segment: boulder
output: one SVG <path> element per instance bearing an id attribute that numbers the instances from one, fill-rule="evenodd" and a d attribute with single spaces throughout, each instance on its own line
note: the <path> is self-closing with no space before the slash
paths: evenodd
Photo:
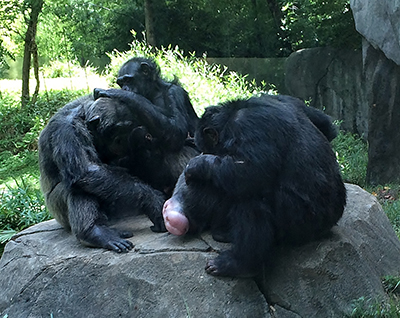
<path id="1" fill-rule="evenodd" d="M 310 106 L 323 110 L 335 119 L 341 122 L 340 127 L 341 129 L 367 138 L 368 132 L 368 106 L 367 99 L 365 95 L 362 77 L 363 73 L 362 55 L 360 50 L 351 50 L 337 49 L 326 47 L 305 49 L 293 53 L 288 57 L 285 67 L 285 82 L 288 93 L 301 99 L 310 101 Z"/>
<path id="2" fill-rule="evenodd" d="M 357 30 L 363 37 L 363 83 L 369 112 L 368 143 L 369 144 L 367 174 L 367 184 L 377 184 L 400 183 L 400 131 L 398 127 L 400 116 L 400 110 L 398 106 L 400 102 L 399 86 L 400 82 L 400 0 L 351 0 L 350 2 Z"/>
<path id="3" fill-rule="evenodd" d="M 208 232 L 198 237 L 175 237 L 166 233 L 160 234 L 152 233 L 149 228 L 150 223 L 144 216 L 122 221 L 122 226 L 132 229 L 135 234 L 132 240 L 135 244 L 135 249 L 129 253 L 123 254 L 81 246 L 72 235 L 63 230 L 54 220 L 41 223 L 19 233 L 7 244 L 0 262 L 0 316 L 17 317 L 213 317 L 273 317 L 280 318 L 309 317 L 341 317 L 351 311 L 352 301 L 361 297 L 371 298 L 386 297 L 380 280 L 383 275 L 400 273 L 400 243 L 381 207 L 374 197 L 357 186 L 347 185 L 348 201 L 343 218 L 333 230 L 330 238 L 299 247 L 282 249 L 277 256 L 275 267 L 252 279 L 220 278 L 207 275 L 204 271 L 206 260 L 228 245 L 213 241 Z"/>
<path id="4" fill-rule="evenodd" d="M 377 49 L 379 48 L 386 56 L 400 66 L 400 9 L 400 0 L 350 0 L 350 3 L 354 18 L 357 31 L 371 44 Z"/>
<path id="5" fill-rule="evenodd" d="M 88 318 L 109 317 L 246 317 L 269 317 L 267 303 L 253 280 L 228 278 L 216 279 L 206 274 L 204 268 L 207 259 L 215 255 L 207 244 L 199 238 L 181 238 L 166 234 L 155 234 L 148 228 L 151 224 L 144 216 L 124 221 L 126 228 L 133 229 L 135 234 L 132 240 L 135 244 L 135 250 L 125 254 L 119 254 L 101 249 L 88 248 L 80 245 L 74 237 L 65 231 L 53 220 L 36 225 L 18 234 L 6 247 L 0 263 L 0 317 L 6 314 L 10 317 L 84 317 Z"/>
<path id="6" fill-rule="evenodd" d="M 342 218 L 332 231 L 332 236 L 323 241 L 317 241 L 297 248 L 282 250 L 277 258 L 274 271 L 264 274 L 258 283 L 269 304 L 274 304 L 296 314 L 300 317 L 314 318 L 325 317 L 342 317 L 351 312 L 352 306 L 352 301 L 360 298 L 373 299 L 385 298 L 385 292 L 381 283 L 381 278 L 386 275 L 398 275 L 400 271 L 400 242 L 381 206 L 373 196 L 356 185 L 346 185 L 347 191 L 347 205 Z"/>

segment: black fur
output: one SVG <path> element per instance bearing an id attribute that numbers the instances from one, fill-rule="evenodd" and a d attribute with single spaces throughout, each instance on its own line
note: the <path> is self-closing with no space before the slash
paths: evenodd
<path id="1" fill-rule="evenodd" d="M 272 261 L 274 247 L 280 244 L 300 244 L 325 236 L 342 216 L 346 200 L 346 194 L 335 156 L 328 141 L 334 134 L 334 128 L 328 118 L 309 110 L 296 99 L 286 96 L 263 96 L 244 100 L 239 100 L 207 108 L 199 123 L 195 136 L 196 144 L 203 154 L 192 159 L 179 179 L 173 195 L 164 205 L 164 219 L 168 230 L 174 233 L 174 227 L 180 229 L 174 234 L 195 233 L 210 228 L 215 240 L 233 242 L 233 247 L 207 263 L 206 270 L 209 274 L 225 276 L 249 276 L 257 274 L 262 266 Z"/>
<path id="2" fill-rule="evenodd" d="M 127 104 L 136 115 L 141 125 L 145 126 L 148 131 L 157 142 L 157 148 L 169 151 L 179 151 L 184 145 L 185 141 L 188 136 L 193 136 L 198 119 L 186 91 L 179 85 L 177 81 L 169 82 L 164 81 L 160 76 L 160 71 L 158 65 L 151 59 L 135 57 L 124 63 L 119 71 L 117 82 L 122 89 L 111 89 L 107 90 L 99 89 L 94 89 L 94 95 L 95 99 L 102 97 L 111 97 L 120 100 Z"/>
<path id="3" fill-rule="evenodd" d="M 121 102 L 128 106 L 138 124 L 136 129 L 132 130 L 129 136 L 129 155 L 120 157 L 117 165 L 128 168 L 131 174 L 136 176 L 153 187 L 164 192 L 170 198 L 177 179 L 189 160 L 199 153 L 194 144 L 188 146 L 188 141 L 193 137 L 198 118 L 194 110 L 187 93 L 177 81 L 167 82 L 161 79 L 159 66 L 152 60 L 147 58 L 135 57 L 124 63 L 119 71 L 117 82 L 121 88 L 108 90 L 98 89 L 93 90 L 95 98 L 108 97 Z M 96 139 L 103 140 L 107 138 L 103 132 Z"/>
<path id="4" fill-rule="evenodd" d="M 123 104 L 116 101 L 111 105 L 111 99 L 99 99 L 95 103 L 92 96 L 88 96 L 69 103 L 57 112 L 51 119 L 39 137 L 39 163 L 41 175 L 41 186 L 49 211 L 61 225 L 75 234 L 79 241 L 86 245 L 101 247 L 119 252 L 126 252 L 133 247 L 132 242 L 123 239 L 133 234 L 123 233 L 107 226 L 109 220 L 128 215 L 144 213 L 154 222 L 153 231 L 161 231 L 165 230 L 161 215 L 161 211 L 164 200 L 163 194 L 155 190 L 138 179 L 129 175 L 125 169 L 112 165 L 113 160 L 125 156 L 127 151 L 124 144 L 120 144 L 115 138 L 124 140 L 136 124 L 135 119 Z M 95 146 L 90 128 L 97 121 L 101 121 L 101 125 L 96 124 L 96 127 L 102 127 L 110 139 L 99 141 Z M 125 119 L 121 126 L 121 118 Z"/>

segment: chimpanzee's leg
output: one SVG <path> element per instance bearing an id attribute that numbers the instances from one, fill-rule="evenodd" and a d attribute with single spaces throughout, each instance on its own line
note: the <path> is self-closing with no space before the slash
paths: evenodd
<path id="1" fill-rule="evenodd" d="M 244 277 L 256 275 L 264 263 L 271 261 L 271 248 L 274 242 L 274 232 L 270 210 L 267 204 L 259 200 L 254 199 L 236 204 L 233 203 L 229 216 L 230 216 L 232 241 L 233 244 L 232 249 L 224 251 L 215 259 L 208 261 L 206 268 L 207 273 L 218 276 L 240 276 Z"/>
<path id="2" fill-rule="evenodd" d="M 155 225 L 150 228 L 156 232 L 166 231 L 163 221 L 162 214 L 162 209 L 165 199 L 162 193 L 145 184 L 138 179 L 129 175 L 125 169 L 101 165 L 93 165 L 87 173 L 85 177 L 78 181 L 75 186 L 84 191 L 97 197 L 102 207 L 104 206 L 107 215 L 110 219 L 141 214 L 146 214 Z"/>
<path id="3" fill-rule="evenodd" d="M 127 235 L 124 233 L 120 233 L 118 230 L 112 229 L 106 226 L 106 217 L 99 209 L 99 204 L 96 197 L 87 193 L 81 193 L 72 191 L 69 196 L 67 201 L 69 222 L 71 226 L 71 230 L 82 244 L 95 247 L 100 247 L 118 252 L 127 252 L 133 248 L 133 244 L 129 241 L 124 239 Z"/>

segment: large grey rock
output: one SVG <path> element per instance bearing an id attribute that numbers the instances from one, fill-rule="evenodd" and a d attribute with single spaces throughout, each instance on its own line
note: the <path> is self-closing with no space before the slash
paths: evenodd
<path id="1" fill-rule="evenodd" d="M 313 48 L 311 49 L 304 49 L 293 53 L 287 58 L 285 69 L 285 83 L 289 94 L 305 100 L 310 100 L 310 106 L 323 110 L 337 120 L 341 122 L 340 129 L 358 134 L 366 139 L 368 134 L 368 107 L 367 98 L 365 95 L 362 77 L 363 73 L 362 55 L 361 51 L 343 50 L 328 48 Z"/>
<path id="2" fill-rule="evenodd" d="M 204 273 L 205 260 L 216 255 L 216 250 L 226 248 L 226 244 L 216 243 L 208 233 L 201 236 L 181 238 L 166 234 L 154 234 L 149 229 L 150 222 L 142 217 L 123 222 L 124 226 L 134 230 L 135 250 L 123 255 L 103 250 L 83 247 L 53 220 L 32 227 L 20 233 L 9 242 L 0 261 L 0 316 L 17 317 L 210 317 L 273 317 L 277 318 L 340 317 L 351 311 L 351 301 L 362 296 L 369 298 L 386 297 L 379 279 L 385 274 L 400 274 L 400 243 L 382 209 L 374 197 L 356 186 L 348 185 L 348 203 L 343 217 L 338 226 L 334 228 L 332 237 L 300 247 L 282 250 L 276 259 L 276 267 L 253 279 L 215 278 Z"/>
<path id="3" fill-rule="evenodd" d="M 400 271 L 400 242 L 380 205 L 373 196 L 357 186 L 347 184 L 348 198 L 345 213 L 337 226 L 333 228 L 333 236 L 323 241 L 314 242 L 304 246 L 289 250 L 282 250 L 277 259 L 277 265 L 274 271 L 264 274 L 259 285 L 270 304 L 276 304 L 302 317 L 312 318 L 327 317 L 341 317 L 351 312 L 351 301 L 363 297 L 369 299 L 384 298 L 385 294 L 381 282 L 381 277 L 389 274 L 398 275 Z"/>
<path id="4" fill-rule="evenodd" d="M 140 217 L 125 225 L 136 232 L 132 240 L 136 245 L 134 252 L 120 254 L 100 249 L 86 248 L 78 244 L 75 238 L 68 234 L 53 220 L 32 227 L 22 232 L 12 241 L 8 243 L 0 263 L 0 306 L 1 318 L 6 313 L 11 317 L 80 317 L 150 317 L 269 317 L 268 307 L 254 281 L 247 279 L 234 279 L 230 278 L 216 279 L 206 274 L 204 268 L 207 259 L 216 255 L 208 252 L 209 246 L 200 239 L 183 239 L 166 234 L 153 234 L 149 228 L 150 224 L 147 219 Z"/>
<path id="5" fill-rule="evenodd" d="M 400 66 L 387 58 L 381 50 L 373 48 L 368 42 L 364 40 L 363 55 L 364 53 L 364 62 L 365 86 L 368 98 L 369 114 L 368 154 L 367 181 L 370 184 L 379 184 L 400 183 L 400 131 L 398 127 L 400 119 L 400 80 Z"/>
<path id="6" fill-rule="evenodd" d="M 357 31 L 370 43 L 376 48 L 378 48 L 383 51 L 387 58 L 391 59 L 398 65 L 400 65 L 400 0 L 350 0 L 351 9 L 352 9 Z"/>
<path id="7" fill-rule="evenodd" d="M 350 2 L 358 32 L 363 36 L 363 81 L 369 115 L 369 125 L 368 142 L 369 146 L 367 174 L 367 183 L 372 184 L 400 183 L 400 131 L 398 127 L 400 116 L 400 93 L 399 89 L 400 79 L 400 0 L 351 0 Z"/>

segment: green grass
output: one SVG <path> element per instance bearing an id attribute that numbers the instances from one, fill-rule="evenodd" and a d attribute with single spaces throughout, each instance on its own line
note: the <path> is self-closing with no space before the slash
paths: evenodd
<path id="1" fill-rule="evenodd" d="M 332 147 L 336 154 L 338 162 L 339 163 L 344 181 L 349 183 L 356 184 L 362 187 L 366 187 L 366 176 L 368 157 L 367 143 L 358 136 L 340 131 L 337 137 L 332 142 Z"/>
<path id="2" fill-rule="evenodd" d="M 85 94 L 87 91 L 77 91 L 61 90 L 42 93 L 35 104 L 29 104 L 24 108 L 20 107 L 18 92 L 6 91 L 1 93 L 0 100 L 0 216 L 0 256 L 6 242 L 16 233 L 34 224 L 41 222 L 50 218 L 44 204 L 44 199 L 39 187 L 39 177 L 37 143 L 39 134 L 51 116 L 61 107 L 70 101 Z"/>
<path id="3" fill-rule="evenodd" d="M 396 276 L 385 276 L 382 280 L 383 287 L 388 295 L 388 299 L 384 300 L 379 300 L 367 299 L 362 297 L 353 302 L 353 310 L 349 317 L 354 318 L 400 318 L 400 277 Z"/>

